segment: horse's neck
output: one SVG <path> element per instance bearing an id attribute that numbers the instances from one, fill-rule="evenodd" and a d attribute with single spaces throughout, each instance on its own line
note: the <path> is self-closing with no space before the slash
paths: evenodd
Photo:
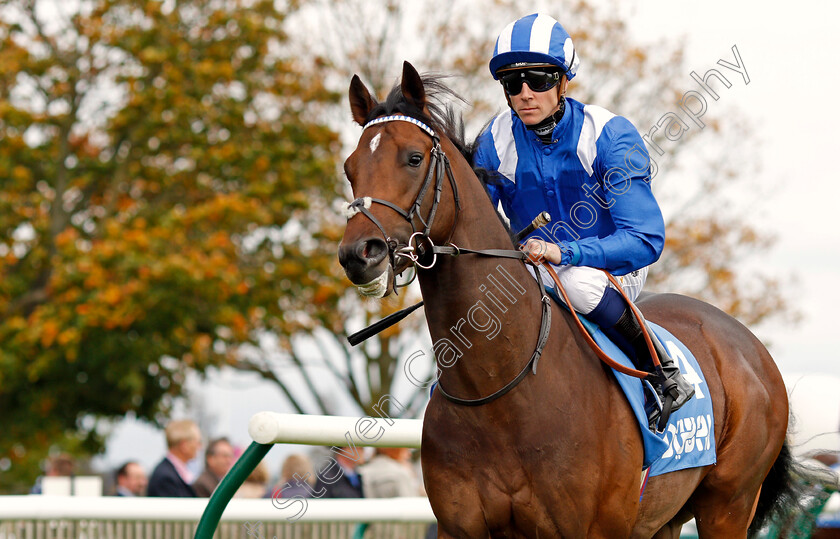
<path id="1" fill-rule="evenodd" d="M 442 370 L 441 379 L 449 391 L 467 398 L 482 396 L 487 393 L 487 386 L 498 387 L 502 378 L 513 378 L 526 364 L 536 344 L 541 316 L 540 299 L 536 282 L 520 260 L 472 255 L 439 257 L 434 269 L 421 272 L 419 279 L 435 355 Z M 473 249 L 512 248 L 508 235 L 478 180 L 458 182 L 463 207 L 451 242 L 459 247 Z"/>

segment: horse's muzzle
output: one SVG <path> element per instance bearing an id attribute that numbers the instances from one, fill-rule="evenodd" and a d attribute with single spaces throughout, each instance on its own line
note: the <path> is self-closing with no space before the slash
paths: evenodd
<path id="1" fill-rule="evenodd" d="M 349 244 L 342 243 L 338 250 L 339 261 L 350 281 L 357 285 L 365 285 L 381 276 L 390 262 L 388 258 L 388 245 L 383 239 L 375 237 Z"/>

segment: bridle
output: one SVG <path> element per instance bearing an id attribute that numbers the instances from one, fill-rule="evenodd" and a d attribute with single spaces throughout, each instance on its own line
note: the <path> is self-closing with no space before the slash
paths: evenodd
<path id="1" fill-rule="evenodd" d="M 520 259 L 527 262 L 531 260 L 524 251 L 507 249 L 492 249 L 476 250 L 460 248 L 451 243 L 461 208 L 457 187 L 451 168 L 449 160 L 440 146 L 440 139 L 433 129 L 421 121 L 411 117 L 399 114 L 380 117 L 366 123 L 362 129 L 392 121 L 401 121 L 413 124 L 430 136 L 433 140 L 428 171 L 414 202 L 407 211 L 389 201 L 371 197 L 360 197 L 349 203 L 345 209 L 348 220 L 360 212 L 373 222 L 381 232 L 388 246 L 388 254 L 393 269 L 397 257 L 407 257 L 414 265 L 424 269 L 430 269 L 435 265 L 438 254 L 455 256 L 463 254 Z M 506 394 L 525 378 L 529 371 L 536 373 L 537 364 L 549 337 L 551 322 L 551 302 L 539 275 L 537 279 L 541 293 L 542 315 L 537 345 L 528 363 L 512 381 L 490 395 L 476 399 L 464 399 L 453 396 L 446 392 L 438 380 L 437 390 L 447 399 L 456 404 L 470 406 L 476 406 L 489 403 Z M 441 196 L 444 174 L 448 178 L 453 192 L 456 209 L 455 217 L 445 245 L 435 245 L 429 237 Z M 401 245 L 389 235 L 376 217 L 369 211 L 373 203 L 385 206 L 396 212 L 409 222 L 413 232 L 407 245 Z M 426 219 L 420 213 L 420 209 L 433 181 L 434 185 L 434 199 Z M 375 324 L 358 334 L 372 335 L 391 324 Z M 421 305 L 423 302 L 395 314 L 394 323 Z M 429 252 L 433 259 L 424 266 L 419 259 Z M 421 232 L 414 225 L 414 217 L 418 217 L 424 228 Z M 393 284 L 396 290 L 396 274 Z"/>
<path id="2" fill-rule="evenodd" d="M 461 207 L 457 186 L 451 168 L 450 162 L 440 146 L 440 139 L 434 130 L 419 120 L 405 115 L 390 115 L 374 119 L 364 125 L 363 130 L 373 126 L 392 121 L 401 121 L 410 123 L 418 127 L 432 138 L 433 145 L 430 151 L 430 159 L 428 171 L 414 201 L 407 211 L 393 203 L 379 198 L 367 197 L 357 198 L 348 204 L 345 211 L 349 218 L 360 212 L 373 222 L 381 232 L 388 247 L 388 254 L 392 267 L 396 267 L 396 258 L 401 257 L 408 258 L 412 264 L 424 269 L 430 269 L 435 265 L 437 255 L 430 234 L 441 198 L 444 174 L 448 180 L 453 192 L 456 211 L 454 220 L 447 241 L 449 245 L 456 228 Z M 413 228 L 408 245 L 401 245 L 387 233 L 380 221 L 369 211 L 373 203 L 385 206 L 402 216 Z M 434 198 L 428 214 L 425 218 L 421 215 L 420 210 L 427 194 L 434 182 Z M 425 266 L 420 260 L 426 250 L 426 245 L 432 247 L 432 261 Z M 415 216 L 423 226 L 423 231 L 418 231 L 415 225 Z M 393 285 L 396 290 L 396 274 Z M 405 283 L 399 286 L 406 286 L 410 283 Z"/>

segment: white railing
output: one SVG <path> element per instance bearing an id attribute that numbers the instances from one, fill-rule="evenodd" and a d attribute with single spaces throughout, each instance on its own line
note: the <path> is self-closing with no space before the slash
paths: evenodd
<path id="1" fill-rule="evenodd" d="M 172 522 L 198 521 L 207 504 L 207 498 L 84 497 L 40 496 L 0 496 L 0 521 L 17 520 L 126 520 Z M 434 522 L 434 517 L 427 498 L 410 498 L 364 499 L 308 499 L 306 511 L 299 516 L 298 522 Z M 246 522 L 251 521 L 283 520 L 293 513 L 289 511 L 281 511 L 274 506 L 271 499 L 235 499 L 230 501 L 222 517 L 222 521 Z"/>
<path id="2" fill-rule="evenodd" d="M 348 435 L 354 445 L 377 447 L 397 447 L 420 448 L 422 432 L 422 419 L 394 419 L 378 417 L 322 416 L 260 412 L 250 418 L 248 431 L 254 441 L 261 444 L 271 444 L 288 443 L 310 445 L 326 445 L 344 446 L 348 445 Z"/>
<path id="3" fill-rule="evenodd" d="M 185 539 L 193 537 L 197 523 L 207 504 L 207 499 L 171 498 L 71 497 L 57 496 L 1 496 L 0 501 L 0 539 L 57 539 L 61 538 L 86 539 Z M 434 517 L 427 498 L 381 499 L 307 499 L 307 508 L 294 523 L 287 520 L 293 512 L 278 510 L 269 499 L 237 499 L 230 501 L 222 517 L 222 521 L 214 537 L 235 539 L 312 538 L 348 539 L 358 535 L 360 523 L 379 523 L 370 528 L 365 537 L 391 537 L 422 538 Z"/>

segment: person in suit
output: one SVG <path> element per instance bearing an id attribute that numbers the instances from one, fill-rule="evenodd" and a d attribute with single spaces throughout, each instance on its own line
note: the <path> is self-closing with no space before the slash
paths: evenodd
<path id="1" fill-rule="evenodd" d="M 196 423 L 190 420 L 177 420 L 169 423 L 165 430 L 168 452 L 164 459 L 156 466 L 149 480 L 148 487 L 148 497 L 196 497 L 196 493 L 191 484 L 194 480 L 193 474 L 187 467 L 187 463 L 194 458 L 201 446 L 201 433 Z"/>
<path id="2" fill-rule="evenodd" d="M 143 468 L 136 461 L 128 461 L 119 468 L 116 473 L 116 496 L 132 497 L 144 495 L 148 482 L 146 474 Z"/>
<path id="3" fill-rule="evenodd" d="M 73 477 L 75 474 L 76 463 L 74 458 L 65 452 L 60 454 L 51 456 L 47 461 L 45 467 L 45 475 L 37 478 L 35 484 L 30 491 L 30 494 L 42 494 L 42 480 L 44 476 L 49 477 Z"/>
<path id="4" fill-rule="evenodd" d="M 235 461 L 235 454 L 233 446 L 228 439 L 223 437 L 215 439 L 209 442 L 205 454 L 205 467 L 203 471 L 192 485 L 198 497 L 210 497 L 215 489 L 223 478 L 233 465 Z"/>
<path id="5" fill-rule="evenodd" d="M 361 451 L 357 448 L 343 447 L 345 448 L 332 447 L 333 456 L 326 467 L 319 472 L 314 490 L 318 493 L 315 497 L 332 498 L 360 498 L 364 497 L 362 478 L 356 471 L 356 467 L 363 462 Z"/>

